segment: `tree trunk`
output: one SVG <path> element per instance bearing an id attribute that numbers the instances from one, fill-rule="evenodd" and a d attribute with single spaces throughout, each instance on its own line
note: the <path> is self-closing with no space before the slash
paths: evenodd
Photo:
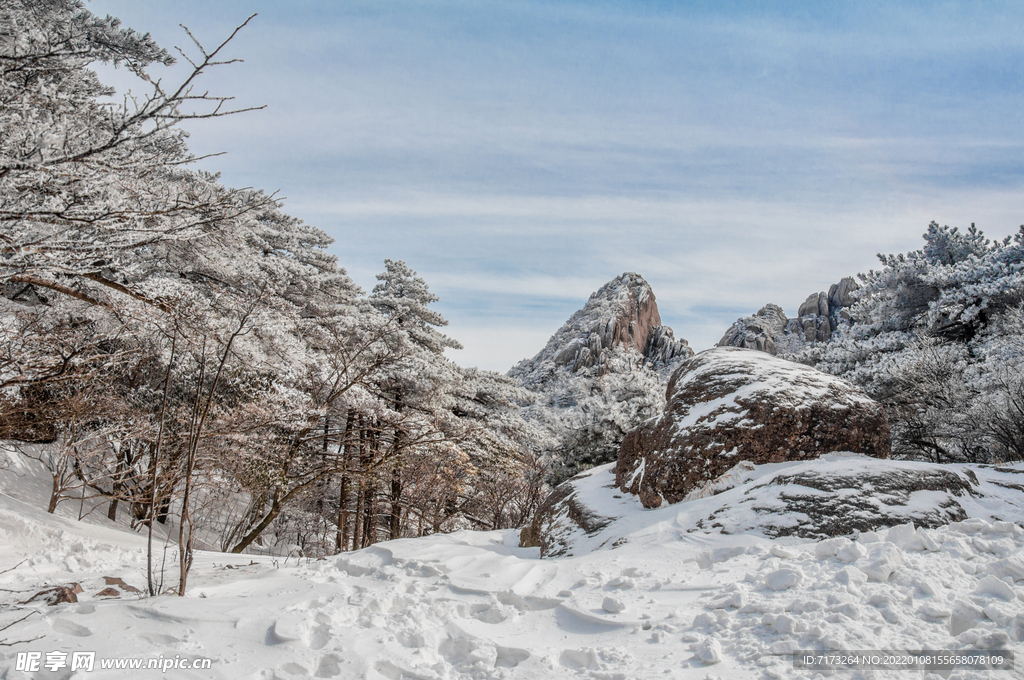
<path id="1" fill-rule="evenodd" d="M 341 552 L 348 549 L 348 486 L 349 482 L 348 469 L 350 446 L 348 439 L 355 423 L 355 412 L 350 409 L 347 416 L 344 433 L 340 447 L 340 452 L 342 460 L 342 472 L 339 487 L 339 500 L 337 522 L 336 545 L 336 552 Z"/>
<path id="2" fill-rule="evenodd" d="M 366 449 L 367 451 L 365 420 L 364 416 L 359 415 L 359 424 L 358 463 L 358 475 L 359 481 L 357 493 L 357 503 L 353 521 L 353 533 L 352 550 L 360 549 L 363 535 L 363 515 L 366 497 Z"/>
<path id="3" fill-rule="evenodd" d="M 376 485 L 372 476 L 365 474 L 366 480 L 366 486 L 364 508 L 363 547 L 367 547 L 377 542 L 376 514 L 377 510 L 377 492 Z M 368 471 L 379 450 L 379 434 L 375 432 L 369 432 L 368 439 L 367 457 L 363 466 L 364 470 Z"/>
<path id="4" fill-rule="evenodd" d="M 264 518 L 256 527 L 243 537 L 240 542 L 229 551 L 236 554 L 240 553 L 259 537 L 262 532 L 267 528 L 280 513 L 282 506 L 279 489 L 275 489 L 270 510 Z"/>
<path id="5" fill-rule="evenodd" d="M 127 475 L 127 471 L 126 454 L 123 449 L 124 443 L 116 440 L 109 442 L 114 453 L 115 467 L 114 475 L 112 480 L 111 497 L 107 515 L 109 520 L 116 521 L 117 516 L 118 502 L 124 491 L 124 486 L 123 481 Z"/>
<path id="6" fill-rule="evenodd" d="M 353 536 L 352 549 L 356 550 L 362 547 L 361 543 L 363 534 L 363 516 L 366 492 L 364 487 L 365 481 L 360 478 L 360 487 L 357 493 L 357 502 L 353 525 Z"/>
<path id="7" fill-rule="evenodd" d="M 336 543 L 336 554 L 348 549 L 348 513 L 347 509 L 348 497 L 348 479 L 347 474 L 343 474 L 339 486 L 339 504 L 337 520 Z"/>
<path id="8" fill-rule="evenodd" d="M 390 505 L 390 538 L 393 540 L 401 537 L 401 526 L 402 508 L 400 503 L 402 491 L 402 486 L 401 473 L 399 468 L 396 464 L 392 471 Z"/>
<path id="9" fill-rule="evenodd" d="M 401 537 L 402 513 L 401 501 L 402 489 L 401 469 L 399 463 L 399 456 L 402 445 L 402 430 L 396 426 L 394 433 L 394 437 L 392 449 L 393 454 L 390 499 L 389 536 L 393 540 Z M 395 411 L 401 413 L 403 409 L 403 393 L 399 387 L 396 391 L 395 402 Z"/>
<path id="10" fill-rule="evenodd" d="M 369 546 L 376 542 L 375 533 L 375 521 L 374 523 L 376 493 L 371 485 L 366 491 L 366 499 L 364 503 L 363 534 L 363 542 L 362 547 L 364 548 Z"/>
<path id="11" fill-rule="evenodd" d="M 47 512 L 53 514 L 59 502 L 61 495 L 59 479 L 58 475 L 54 474 L 53 477 L 51 494 L 48 506 Z M 83 487 L 82 494 L 84 498 L 85 491 Z"/>

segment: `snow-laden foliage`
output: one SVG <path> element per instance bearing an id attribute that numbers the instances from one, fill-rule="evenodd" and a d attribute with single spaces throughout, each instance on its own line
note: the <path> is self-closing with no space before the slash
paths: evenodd
<path id="1" fill-rule="evenodd" d="M 893 428 L 895 454 L 944 462 L 955 461 L 1018 460 L 1024 458 L 1024 380 L 1024 348 L 1020 340 L 1024 327 L 1021 306 L 1024 301 L 1024 229 L 1000 241 L 991 241 L 973 225 L 965 231 L 932 223 L 924 235 L 925 247 L 909 253 L 879 256 L 883 268 L 863 275 L 852 315 L 857 322 L 830 342 L 809 346 L 789 357 L 859 383 L 886 406 Z"/>
<path id="2" fill-rule="evenodd" d="M 527 416 L 546 431 L 552 447 L 548 453 L 552 470 L 552 482 L 557 483 L 591 467 L 616 460 L 624 435 L 645 420 L 659 415 L 665 407 L 665 379 L 643 363 L 642 357 L 634 351 L 619 347 L 610 352 L 605 364 L 572 372 L 556 372 L 538 393 L 537 402 L 526 409 Z"/>
<path id="3" fill-rule="evenodd" d="M 50 510 L 75 491 L 109 498 L 109 515 L 127 509 L 140 529 L 157 522 L 178 524 L 182 593 L 194 541 L 237 551 L 282 543 L 320 554 L 369 545 L 381 539 L 472 526 L 495 528 L 521 524 L 544 488 L 535 452 L 543 435 L 518 415 L 529 395 L 501 375 L 459 368 L 442 355 L 459 343 L 435 330 L 448 322 L 428 306 L 438 298 L 405 262 L 388 260 L 373 292 L 365 297 L 327 250 L 332 238 L 284 212 L 279 201 L 257 189 L 229 189 L 213 174 L 194 170 L 181 121 L 235 114 L 228 98 L 202 92 L 202 74 L 234 61 L 223 56 L 234 33 L 212 51 L 197 43 L 181 54 L 194 68 L 179 85 L 168 87 L 155 70 L 174 61 L 166 51 L 112 17 L 96 18 L 79 0 L 15 1 L 0 6 L 0 434 L 0 438 L 53 442 L 45 463 L 54 480 Z M 110 103 L 112 93 L 88 67 L 97 62 L 112 63 L 136 75 L 144 92 Z"/>

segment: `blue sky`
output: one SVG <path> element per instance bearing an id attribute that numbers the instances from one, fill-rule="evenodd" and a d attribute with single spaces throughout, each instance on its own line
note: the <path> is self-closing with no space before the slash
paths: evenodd
<path id="1" fill-rule="evenodd" d="M 181 22 L 211 47 L 254 11 L 259 14 L 231 45 L 228 55 L 246 60 L 211 73 L 203 87 L 265 110 L 191 126 L 193 152 L 228 152 L 205 163 L 231 185 L 280 190 L 288 212 L 324 229 L 336 239 L 333 251 L 359 284 L 369 290 L 385 258 L 404 259 L 428 281 L 464 350 L 451 355 L 458 362 L 502 371 L 540 349 L 550 334 L 603 283 L 625 271 L 638 271 L 654 286 L 664 322 L 699 350 L 713 345 L 734 319 L 773 301 L 792 314 L 807 295 L 876 265 L 875 253 L 916 249 L 930 220 L 963 227 L 974 221 L 991 236 L 1006 236 L 1024 221 L 1024 70 L 1024 3 L 512 2 L 439 1 L 293 2 L 91 0 L 90 11 L 114 15 L 168 47 L 187 46 Z M 119 75 L 104 71 L 105 80 L 127 87 Z"/>

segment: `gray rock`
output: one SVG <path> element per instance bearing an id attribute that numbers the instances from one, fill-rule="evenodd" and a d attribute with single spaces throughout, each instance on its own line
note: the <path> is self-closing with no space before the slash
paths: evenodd
<path id="1" fill-rule="evenodd" d="M 775 538 L 787 536 L 818 540 L 839 536 L 855 537 L 859 532 L 876 531 L 911 523 L 920 528 L 931 528 L 976 517 L 989 523 L 996 518 L 1020 522 L 1024 488 L 1017 480 L 1024 476 L 1024 468 L 966 464 L 951 466 L 931 463 L 877 459 L 844 453 L 834 453 L 785 467 L 738 465 L 707 488 L 707 494 L 686 501 L 686 512 L 636 513 L 635 505 L 624 503 L 620 490 L 610 485 L 607 465 L 572 481 L 576 517 L 601 517 L 598 521 L 586 520 L 588 529 L 564 517 L 549 525 L 557 534 L 547 539 L 553 550 L 578 556 L 596 550 L 607 550 L 646 540 L 654 526 L 668 519 L 683 534 L 755 535 Z M 1023 572 L 1011 557 L 994 563 L 993 576 L 1021 579 Z M 706 568 L 730 556 L 726 554 L 709 556 Z"/>
<path id="2" fill-rule="evenodd" d="M 760 309 L 755 316 L 737 320 L 716 345 L 720 347 L 736 347 L 766 352 L 773 355 L 777 355 L 777 345 L 776 338 L 784 334 L 789 321 L 781 307 L 773 304 L 768 304 Z"/>
<path id="3" fill-rule="evenodd" d="M 828 311 L 828 296 L 823 292 L 809 295 L 805 301 L 799 306 L 798 316 L 801 317 L 823 315 L 827 315 Z"/>
<path id="4" fill-rule="evenodd" d="M 810 343 L 817 341 L 817 314 L 813 315 L 801 315 L 800 320 L 805 341 Z"/>
<path id="5" fill-rule="evenodd" d="M 574 361 L 580 353 L 581 345 L 579 341 L 574 340 L 561 349 L 553 358 L 554 362 L 557 366 L 565 366 Z"/>
<path id="6" fill-rule="evenodd" d="M 648 343 L 643 352 L 646 362 L 654 366 L 672 366 L 680 360 L 693 356 L 693 351 L 685 340 L 675 340 L 672 327 L 658 325 L 652 329 L 648 337 Z"/>
<path id="7" fill-rule="evenodd" d="M 817 316 L 816 340 L 820 342 L 826 342 L 831 339 L 832 331 L 832 321 L 830 315 Z"/>
<path id="8" fill-rule="evenodd" d="M 833 284 L 830 288 L 828 298 L 830 313 L 841 308 L 852 306 L 855 302 L 854 293 L 860 288 L 853 277 L 845 277 L 837 284 Z"/>
<path id="9" fill-rule="evenodd" d="M 869 466 L 865 461 L 856 471 L 817 470 L 811 465 L 792 473 L 783 471 L 760 483 L 751 485 L 747 493 L 696 522 L 690 531 L 718 528 L 725 533 L 757 531 L 771 537 L 792 536 L 815 540 L 890 527 L 912 522 L 918 527 L 931 528 L 966 519 L 968 515 L 961 503 L 980 495 L 977 478 L 935 465 L 917 466 L 923 469 L 905 469 L 898 464 Z M 754 506 L 755 512 L 736 512 Z M 756 517 L 754 526 L 748 524 L 748 517 Z M 791 521 L 796 517 L 808 518 L 798 522 Z"/>
<path id="10" fill-rule="evenodd" d="M 726 332 L 718 343 L 719 347 L 731 346 L 764 351 L 774 355 L 780 352 L 787 354 L 798 351 L 807 343 L 829 342 L 842 324 L 850 325 L 855 321 L 848 309 L 856 302 L 855 294 L 859 287 L 853 277 L 845 277 L 838 283 L 830 286 L 828 293 L 820 292 L 809 295 L 799 307 L 797 317 L 789 320 L 779 306 L 772 304 L 766 305 L 753 316 L 739 319 Z"/>
<path id="11" fill-rule="evenodd" d="M 555 368 L 576 372 L 583 368 L 601 367 L 606 350 L 617 348 L 635 351 L 642 355 L 644 363 L 668 376 L 679 361 L 694 354 L 684 339 L 676 340 L 670 328 L 662 326 L 657 304 L 651 286 L 637 273 L 628 272 L 610 281 L 593 294 L 583 308 L 575 313 L 552 337 L 543 350 L 531 359 L 524 360 L 510 370 L 509 375 L 520 379 L 527 387 L 536 388 L 550 381 L 552 362 Z"/>
<path id="12" fill-rule="evenodd" d="M 734 323 L 717 344 L 720 347 L 736 347 L 766 352 L 773 355 L 777 354 L 777 348 L 774 338 L 774 329 L 771 323 L 764 318 L 755 316 L 741 319 Z"/>
<path id="13" fill-rule="evenodd" d="M 781 307 L 775 304 L 769 303 L 760 309 L 755 316 L 765 319 L 771 326 L 774 333 L 779 333 L 784 331 L 788 322 L 788 318 Z"/>

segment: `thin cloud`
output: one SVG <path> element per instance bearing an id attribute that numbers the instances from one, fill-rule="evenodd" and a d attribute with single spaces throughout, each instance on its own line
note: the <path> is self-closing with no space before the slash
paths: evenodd
<path id="1" fill-rule="evenodd" d="M 254 10 L 261 14 L 230 49 L 247 61 L 214 73 L 202 85 L 245 106 L 267 104 L 266 111 L 190 126 L 195 153 L 230 152 L 203 164 L 233 185 L 280 189 L 288 211 L 335 236 L 333 251 L 361 286 L 370 289 L 385 257 L 406 260 L 426 278 L 451 324 L 447 330 L 467 347 L 455 360 L 503 370 L 540 349 L 548 337 L 598 286 L 625 271 L 638 271 L 653 284 L 664 321 L 697 349 L 712 345 L 735 318 L 773 301 L 792 313 L 807 294 L 876 265 L 875 253 L 916 249 L 929 220 L 964 226 L 974 221 L 991 236 L 1005 236 L 1024 220 L 1024 130 L 1021 126 L 1024 5 L 1018 3 L 944 4 L 838 2 L 822 4 L 543 2 L 240 2 L 137 3 L 126 0 L 92 0 L 91 11 L 113 14 L 167 46 L 184 44 L 180 21 L 211 45 Z M 106 69 L 101 75 L 121 86 L 121 71 Z"/>

